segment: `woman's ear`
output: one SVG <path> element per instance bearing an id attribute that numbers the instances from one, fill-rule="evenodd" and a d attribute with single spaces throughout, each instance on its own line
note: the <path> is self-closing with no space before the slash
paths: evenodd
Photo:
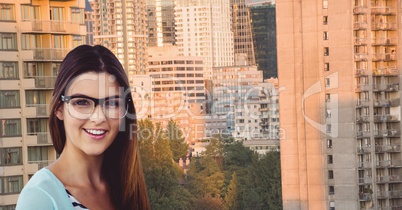
<path id="1" fill-rule="evenodd" d="M 55 114 L 59 120 L 62 120 L 60 121 L 64 120 L 63 109 L 63 105 L 61 104 L 57 110 L 56 109 Z"/>

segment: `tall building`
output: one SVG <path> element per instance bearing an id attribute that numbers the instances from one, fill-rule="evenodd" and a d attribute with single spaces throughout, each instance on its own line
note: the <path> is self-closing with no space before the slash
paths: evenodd
<path id="1" fill-rule="evenodd" d="M 204 58 L 204 62 L 207 68 L 204 74 L 204 79 L 211 79 L 212 75 L 212 67 L 229 66 L 234 66 L 234 47 L 231 16 L 231 6 L 229 0 L 177 0 L 175 3 L 175 15 L 176 37 L 176 42 L 179 49 L 179 56 L 200 56 Z"/>
<path id="2" fill-rule="evenodd" d="M 19 194 L 23 186 L 34 173 L 56 159 L 56 153 L 53 148 L 48 129 L 49 102 L 51 98 L 54 85 L 60 63 L 68 52 L 75 47 L 85 43 L 84 1 L 68 0 L 59 1 L 41 0 L 0 0 L 0 142 L 0 209 L 14 209 Z"/>
<path id="3" fill-rule="evenodd" d="M 123 65 L 124 69 L 128 72 L 129 78 L 133 75 L 140 74 L 145 74 L 147 62 L 146 61 L 146 48 L 148 40 L 146 21 L 146 4 L 145 0 L 90 0 L 93 12 L 94 28 L 94 43 L 103 45 L 113 51 Z"/>
<path id="4" fill-rule="evenodd" d="M 249 9 L 250 9 L 252 28 L 254 46 L 256 63 L 258 67 L 258 69 L 263 71 L 263 76 L 265 80 L 272 77 L 277 78 L 278 75 L 277 62 L 276 25 L 276 18 L 275 5 L 266 3 L 267 4 L 262 4 L 251 4 Z"/>
<path id="5" fill-rule="evenodd" d="M 254 53 L 253 41 L 251 25 L 250 11 L 248 6 L 246 5 L 245 0 L 231 0 L 232 14 L 232 29 L 234 36 L 234 48 L 235 62 L 243 59 L 247 61 L 244 65 L 256 65 Z"/>
<path id="6" fill-rule="evenodd" d="M 93 16 L 93 11 L 89 2 L 89 0 L 85 0 L 85 16 L 86 34 L 86 44 L 90 45 L 94 45 L 94 37 Z"/>
<path id="7" fill-rule="evenodd" d="M 282 192 L 284 209 L 402 209 L 402 184 L 401 121 L 400 62 L 399 29 L 401 25 L 398 19 L 400 15 L 400 1 L 394 0 L 362 1 L 353 1 L 341 0 L 333 4 L 327 0 L 318 1 L 276 1 L 277 23 L 279 85 L 283 89 L 280 93 L 280 125 L 285 134 L 281 140 Z"/>
<path id="8" fill-rule="evenodd" d="M 147 0 L 147 17 L 148 39 L 148 46 L 153 47 L 158 46 L 162 46 L 166 44 L 175 44 L 175 37 L 174 14 L 174 0 Z"/>
<path id="9" fill-rule="evenodd" d="M 202 57 L 192 56 L 177 56 L 178 51 L 176 46 L 171 46 L 165 45 L 162 47 L 152 47 L 148 48 L 149 62 L 146 75 L 139 75 L 133 76 L 134 85 L 133 95 L 139 119 L 148 118 L 154 122 L 159 122 L 165 127 L 169 120 L 175 120 L 182 130 L 188 143 L 204 136 L 202 136 L 205 125 L 205 92 L 203 74 L 204 66 Z"/>

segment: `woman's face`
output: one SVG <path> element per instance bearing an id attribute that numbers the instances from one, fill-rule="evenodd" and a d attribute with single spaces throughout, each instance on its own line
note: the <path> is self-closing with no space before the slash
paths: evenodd
<path id="1" fill-rule="evenodd" d="M 120 87 L 114 76 L 107 73 L 102 73 L 88 72 L 80 75 L 70 82 L 63 96 L 68 100 L 63 102 L 60 108 L 56 113 L 56 116 L 63 121 L 66 135 L 66 143 L 63 152 L 81 153 L 85 155 L 92 156 L 102 155 L 107 148 L 112 144 L 119 130 L 120 124 L 123 119 L 109 116 L 114 116 L 115 111 L 109 111 L 109 108 L 115 106 L 115 102 L 124 98 Z M 91 105 L 92 101 L 97 102 Z M 98 101 L 97 99 L 107 99 Z M 106 102 L 109 98 L 111 102 Z M 94 105 L 95 107 L 92 112 Z"/>

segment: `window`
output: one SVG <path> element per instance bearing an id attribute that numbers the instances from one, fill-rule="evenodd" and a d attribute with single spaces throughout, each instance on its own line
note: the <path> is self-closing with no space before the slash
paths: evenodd
<path id="1" fill-rule="evenodd" d="M 323 16 L 323 25 L 327 25 L 328 23 L 328 16 Z"/>
<path id="2" fill-rule="evenodd" d="M 333 179 L 334 177 L 333 170 L 329 170 L 328 173 L 328 179 Z"/>
<path id="3" fill-rule="evenodd" d="M 325 78 L 325 85 L 326 87 L 330 87 L 330 78 Z"/>
<path id="4" fill-rule="evenodd" d="M 16 209 L 16 205 L 0 205 L 0 210 L 15 210 Z"/>
<path id="5" fill-rule="evenodd" d="M 40 6 L 26 5 L 21 5 L 21 19 L 24 21 L 28 21 L 40 19 Z"/>
<path id="6" fill-rule="evenodd" d="M 335 192 L 334 187 L 335 186 L 329 186 L 329 195 L 333 195 L 335 194 L 334 190 Z"/>
<path id="7" fill-rule="evenodd" d="M 15 14 L 14 5 L 12 4 L 0 4 L 0 21 L 15 21 Z"/>
<path id="8" fill-rule="evenodd" d="M 329 47 L 324 47 L 324 56 L 329 56 Z"/>
<path id="9" fill-rule="evenodd" d="M 0 177 L 0 195 L 9 194 L 17 194 L 21 192 L 23 185 L 23 180 L 22 176 L 9 176 L 7 177 Z"/>
<path id="10" fill-rule="evenodd" d="M 327 30 L 326 32 L 325 30 L 323 33 L 323 38 L 324 40 L 328 40 L 329 39 L 328 34 Z"/>
<path id="11" fill-rule="evenodd" d="M 328 7 L 328 0 L 323 0 L 323 9 L 327 9 Z"/>
<path id="12" fill-rule="evenodd" d="M 332 139 L 327 139 L 327 148 L 332 148 Z"/>
<path id="13" fill-rule="evenodd" d="M 19 119 L 0 119 L 0 137 L 10 137 L 21 136 L 21 120 Z"/>
<path id="14" fill-rule="evenodd" d="M 327 163 L 329 164 L 333 164 L 333 156 L 332 155 L 328 155 L 327 158 Z"/>
<path id="15" fill-rule="evenodd" d="M 19 79 L 18 68 L 18 63 L 16 62 L 1 62 L 0 60 L 0 80 L 5 79 Z"/>
<path id="16" fill-rule="evenodd" d="M 0 91 L 0 109 L 3 108 L 16 108 L 20 107 L 20 95 L 18 90 L 4 90 Z"/>
<path id="17" fill-rule="evenodd" d="M 27 134 L 30 135 L 35 135 L 42 134 L 46 132 L 47 132 L 47 126 L 48 124 L 47 119 L 44 119 L 37 118 L 33 119 L 27 119 Z"/>
<path id="18" fill-rule="evenodd" d="M 331 133 L 332 131 L 332 125 L 331 124 L 327 124 L 326 127 L 326 133 Z"/>
<path id="19" fill-rule="evenodd" d="M 324 71 L 329 71 L 330 70 L 330 66 L 329 63 L 324 63 Z"/>
<path id="20" fill-rule="evenodd" d="M 84 24 L 85 22 L 84 13 L 84 9 L 80 8 L 71 8 L 71 20 L 73 23 Z"/>
<path id="21" fill-rule="evenodd" d="M 16 33 L 6 33 L 0 32 L 0 50 L 17 50 L 17 44 Z"/>
<path id="22" fill-rule="evenodd" d="M 28 147 L 28 161 L 44 161 L 48 160 L 48 146 L 36 146 L 32 147 Z"/>
<path id="23" fill-rule="evenodd" d="M 326 102 L 330 102 L 330 94 L 325 94 L 325 100 Z"/>
<path id="24" fill-rule="evenodd" d="M 11 148 L 1 148 L 0 151 L 0 166 L 13 165 L 21 165 L 22 163 L 21 158 L 22 160 L 22 149 L 19 147 L 13 147 Z"/>

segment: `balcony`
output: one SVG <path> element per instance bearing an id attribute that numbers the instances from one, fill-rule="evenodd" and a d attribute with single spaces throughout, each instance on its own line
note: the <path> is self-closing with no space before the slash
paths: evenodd
<path id="1" fill-rule="evenodd" d="M 383 61 L 387 62 L 391 61 L 395 61 L 396 57 L 396 53 L 390 54 L 392 53 L 375 53 L 377 54 L 373 54 L 372 60 L 375 61 Z"/>
<path id="2" fill-rule="evenodd" d="M 48 117 L 49 115 L 49 105 L 47 104 L 27 104 L 26 107 L 25 111 L 25 115 L 31 117 Z"/>
<path id="3" fill-rule="evenodd" d="M 399 90 L 399 84 L 374 84 L 373 87 L 373 91 L 388 92 L 400 91 Z"/>
<path id="4" fill-rule="evenodd" d="M 37 164 L 38 166 L 38 170 L 39 170 L 50 165 L 50 164 L 54 162 L 53 160 L 42 160 L 40 161 L 28 161 L 28 164 Z"/>
<path id="5" fill-rule="evenodd" d="M 371 136 L 370 131 L 357 131 L 356 136 L 357 134 L 357 138 L 367 138 Z"/>
<path id="6" fill-rule="evenodd" d="M 359 193 L 359 201 L 371 201 L 372 199 L 372 194 L 370 193 Z"/>
<path id="7" fill-rule="evenodd" d="M 269 108 L 259 108 L 260 113 L 261 112 L 265 112 L 269 111 Z"/>
<path id="8" fill-rule="evenodd" d="M 55 84 L 56 78 L 56 76 L 36 76 L 34 77 L 25 77 L 23 81 L 23 87 L 26 89 L 36 88 L 39 89 L 53 89 Z"/>
<path id="9" fill-rule="evenodd" d="M 400 160 L 383 160 L 381 161 L 377 161 L 376 163 L 376 167 L 379 168 L 389 168 L 402 167 L 402 161 Z"/>
<path id="10" fill-rule="evenodd" d="M 363 76 L 367 76 L 368 74 L 368 73 L 367 69 L 361 68 L 363 69 L 359 69 L 355 70 L 355 76 L 358 77 Z"/>
<path id="11" fill-rule="evenodd" d="M 33 20 L 25 21 L 21 22 L 21 31 L 24 33 L 36 32 L 49 33 L 74 34 L 79 34 L 80 32 L 80 24 L 78 23 L 74 23 L 66 21 L 54 20 L 41 20 L 35 19 L 37 20 Z"/>
<path id="12" fill-rule="evenodd" d="M 381 146 L 376 146 L 375 148 L 375 152 L 378 153 L 382 153 L 387 152 L 391 153 L 396 152 L 400 152 L 401 150 L 401 145 L 379 145 Z"/>
<path id="13" fill-rule="evenodd" d="M 397 29 L 397 25 L 396 23 L 392 23 L 376 22 L 372 22 L 372 30 L 395 30 Z"/>
<path id="14" fill-rule="evenodd" d="M 399 121 L 399 117 L 397 115 L 393 115 L 388 114 L 384 115 L 375 115 L 374 117 L 374 121 L 377 122 L 397 122 Z"/>
<path id="15" fill-rule="evenodd" d="M 32 49 L 33 53 L 33 58 L 34 60 L 49 61 L 62 61 L 65 57 L 67 54 L 67 53 L 71 51 L 71 49 L 53 48 L 39 48 L 37 49 Z"/>
<path id="16" fill-rule="evenodd" d="M 373 69 L 373 76 L 398 76 L 399 74 L 399 72 L 397 68 L 395 67 L 385 67 L 383 68 L 379 68 Z"/>
<path id="17" fill-rule="evenodd" d="M 382 133 L 383 137 L 400 137 L 400 130 L 395 129 L 393 130 L 389 129 L 391 130 L 384 130 Z"/>
<path id="18" fill-rule="evenodd" d="M 371 14 L 378 15 L 395 15 L 397 10 L 395 9 L 397 8 L 389 7 L 372 7 L 371 10 Z"/>
<path id="19" fill-rule="evenodd" d="M 355 45 L 367 45 L 367 39 L 365 38 L 360 38 L 356 37 L 355 40 Z"/>
<path id="20" fill-rule="evenodd" d="M 384 46 L 397 45 L 397 39 L 395 38 L 379 38 L 375 39 L 372 39 L 372 44 L 373 46 L 377 46 L 384 45 Z"/>
<path id="21" fill-rule="evenodd" d="M 392 198 L 402 198 L 402 190 L 396 190 L 392 191 L 378 191 L 377 194 L 377 198 L 381 199 Z"/>
<path id="22" fill-rule="evenodd" d="M 377 183 L 382 183 L 399 182 L 401 181 L 400 176 L 396 175 L 389 175 L 387 176 L 381 176 L 377 177 Z"/>
<path id="23" fill-rule="evenodd" d="M 53 144 L 51 139 L 50 134 L 49 132 L 39 132 L 35 133 L 28 133 L 26 139 L 26 144 L 31 145 L 51 145 Z"/>
<path id="24" fill-rule="evenodd" d="M 367 99 L 363 100 L 357 100 L 356 102 L 356 106 L 357 108 L 364 107 L 369 107 L 370 105 L 370 101 Z"/>
<path id="25" fill-rule="evenodd" d="M 355 53 L 354 58 L 355 61 L 367 61 L 367 58 L 368 54 L 366 53 Z"/>
<path id="26" fill-rule="evenodd" d="M 370 90 L 370 85 L 366 84 L 359 84 L 356 86 L 356 90 L 357 92 L 368 91 Z"/>
<path id="27" fill-rule="evenodd" d="M 369 122 L 370 118 L 369 120 L 369 116 L 357 116 L 356 119 L 357 124 L 358 123 Z"/>
<path id="28" fill-rule="evenodd" d="M 354 28 L 354 30 L 362 30 L 367 29 L 367 22 L 363 21 L 359 22 L 355 22 L 353 26 Z"/>
<path id="29" fill-rule="evenodd" d="M 357 148 L 357 153 L 360 154 L 371 153 L 371 147 L 363 146 L 365 147 L 361 146 Z"/>
<path id="30" fill-rule="evenodd" d="M 397 99 L 381 100 L 375 100 L 374 103 L 374 107 L 393 107 L 400 106 L 400 101 L 398 97 Z"/>
<path id="31" fill-rule="evenodd" d="M 353 13 L 356 14 L 366 14 L 367 12 L 367 7 L 365 6 L 356 6 L 355 8 L 354 6 Z"/>
<path id="32" fill-rule="evenodd" d="M 373 183 L 372 182 L 372 178 L 370 177 L 367 177 L 363 178 L 359 178 L 359 185 L 364 185 Z"/>

